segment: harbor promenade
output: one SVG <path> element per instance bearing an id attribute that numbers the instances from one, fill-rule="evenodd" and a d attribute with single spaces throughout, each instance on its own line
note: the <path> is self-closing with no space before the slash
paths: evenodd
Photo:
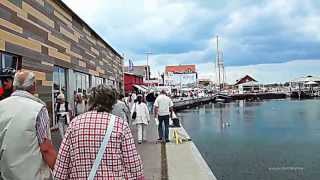
<path id="1" fill-rule="evenodd" d="M 181 180 L 179 179 L 188 180 L 193 180 L 197 179 L 206 180 L 216 180 L 216 179 L 212 172 L 196 147 L 192 141 L 183 142 L 182 144 L 176 144 L 173 138 L 173 129 L 170 129 L 170 143 L 161 143 L 157 141 L 158 136 L 157 129 L 153 116 L 151 116 L 151 120 L 149 125 L 147 127 L 147 133 L 146 142 L 140 144 L 136 144 L 139 153 L 142 159 L 144 167 L 144 171 L 146 180 Z M 52 131 L 52 138 L 53 142 L 57 149 L 61 143 L 61 139 L 59 131 Z M 132 132 L 135 138 L 136 136 L 136 128 L 133 126 L 131 126 Z M 183 128 L 179 131 L 188 136 Z"/>
<path id="2" fill-rule="evenodd" d="M 144 171 L 146 180 L 156 180 L 160 179 L 181 180 L 179 179 L 188 180 L 193 180 L 197 179 L 206 180 L 216 180 L 215 176 L 205 161 L 187 133 L 182 127 L 177 129 L 183 137 L 187 137 L 188 141 L 184 141 L 180 144 L 176 144 L 173 134 L 174 128 L 170 128 L 170 143 L 161 143 L 157 141 L 158 137 L 157 125 L 156 124 L 153 116 L 151 114 L 151 119 L 150 123 L 147 127 L 146 136 L 146 142 L 140 144 L 136 144 L 139 153 L 142 159 L 144 166 Z M 59 131 L 52 131 L 52 139 L 55 146 L 58 149 L 61 143 L 61 139 Z M 135 126 L 130 126 L 134 137 L 136 137 L 136 130 Z"/>
<path id="3" fill-rule="evenodd" d="M 180 144 L 176 144 L 173 135 L 173 129 L 170 129 L 170 143 L 160 143 L 155 140 L 158 138 L 157 127 L 153 118 L 151 115 L 151 121 L 147 129 L 147 142 L 137 145 L 138 150 L 140 154 L 144 164 L 144 169 L 145 175 L 147 180 L 167 179 L 174 180 L 193 180 L 197 179 L 206 180 L 216 180 L 216 179 L 209 167 L 202 157 L 200 153 L 192 141 L 187 141 Z M 189 136 L 181 126 L 182 129 L 180 131 L 183 135 L 189 137 Z M 133 127 L 133 134 L 135 135 L 137 130 Z"/>

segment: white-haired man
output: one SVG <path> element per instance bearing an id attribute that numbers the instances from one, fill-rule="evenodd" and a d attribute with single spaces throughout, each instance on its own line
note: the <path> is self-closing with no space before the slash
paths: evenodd
<path id="1" fill-rule="evenodd" d="M 159 139 L 157 140 L 162 141 L 164 136 L 165 139 L 165 142 L 169 142 L 169 119 L 172 113 L 173 107 L 173 101 L 166 95 L 166 91 L 165 90 L 161 90 L 160 94 L 156 99 L 154 104 L 155 108 L 155 117 L 158 118 L 159 122 L 158 127 Z M 164 125 L 164 135 L 163 132 L 163 123 Z"/>
<path id="2" fill-rule="evenodd" d="M 9 179 L 22 180 L 27 179 L 40 180 L 50 178 L 50 168 L 53 169 L 57 154 L 54 147 L 51 142 L 50 138 L 49 119 L 48 112 L 43 101 L 32 95 L 36 93 L 35 76 L 32 72 L 22 71 L 15 74 L 13 85 L 15 90 L 10 97 L 0 101 L 0 171 L 1 175 L 0 179 L 9 180 Z"/>

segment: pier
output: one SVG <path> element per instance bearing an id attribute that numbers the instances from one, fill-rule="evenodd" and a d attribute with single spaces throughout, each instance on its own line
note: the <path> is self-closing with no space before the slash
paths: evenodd
<path id="1" fill-rule="evenodd" d="M 284 93 L 247 93 L 245 94 L 235 94 L 231 95 L 231 98 L 234 100 L 255 100 L 272 99 L 283 99 L 287 97 L 288 96 Z"/>
<path id="2" fill-rule="evenodd" d="M 215 96 L 213 95 L 211 96 L 210 94 L 210 96 L 194 98 L 185 98 L 185 97 L 173 99 L 174 105 L 174 109 L 176 110 L 180 110 L 189 108 L 197 106 L 201 104 L 207 103 L 210 102 L 214 102 L 215 98 Z"/>

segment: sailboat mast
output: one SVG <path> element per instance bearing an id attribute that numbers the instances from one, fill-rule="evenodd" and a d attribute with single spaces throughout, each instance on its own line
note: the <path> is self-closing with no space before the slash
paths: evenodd
<path id="1" fill-rule="evenodd" d="M 220 62 L 221 69 L 222 83 L 221 88 L 224 89 L 224 87 L 226 80 L 226 76 L 224 64 L 224 56 L 223 51 L 221 51 L 221 55 Z"/>
<path id="2" fill-rule="evenodd" d="M 216 43 L 217 48 L 217 52 L 215 53 L 217 53 L 217 57 L 216 61 L 218 69 L 218 78 L 219 92 L 221 89 L 221 84 L 220 69 L 220 56 L 219 52 L 220 54 L 219 49 L 219 44 L 218 46 L 219 41 L 219 37 L 217 36 L 216 38 L 217 42 L 216 40 L 217 45 Z"/>

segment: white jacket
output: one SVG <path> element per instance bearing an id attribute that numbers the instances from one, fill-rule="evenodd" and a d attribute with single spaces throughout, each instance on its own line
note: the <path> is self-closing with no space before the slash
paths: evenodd
<path id="1" fill-rule="evenodd" d="M 132 106 L 131 115 L 132 118 L 133 112 L 136 112 L 137 114 L 136 119 L 134 120 L 132 119 L 133 122 L 132 123 L 133 125 L 138 124 L 145 124 L 147 125 L 149 123 L 150 119 L 150 117 L 147 105 L 145 103 L 141 102 L 140 104 L 138 103 L 136 103 Z"/>

